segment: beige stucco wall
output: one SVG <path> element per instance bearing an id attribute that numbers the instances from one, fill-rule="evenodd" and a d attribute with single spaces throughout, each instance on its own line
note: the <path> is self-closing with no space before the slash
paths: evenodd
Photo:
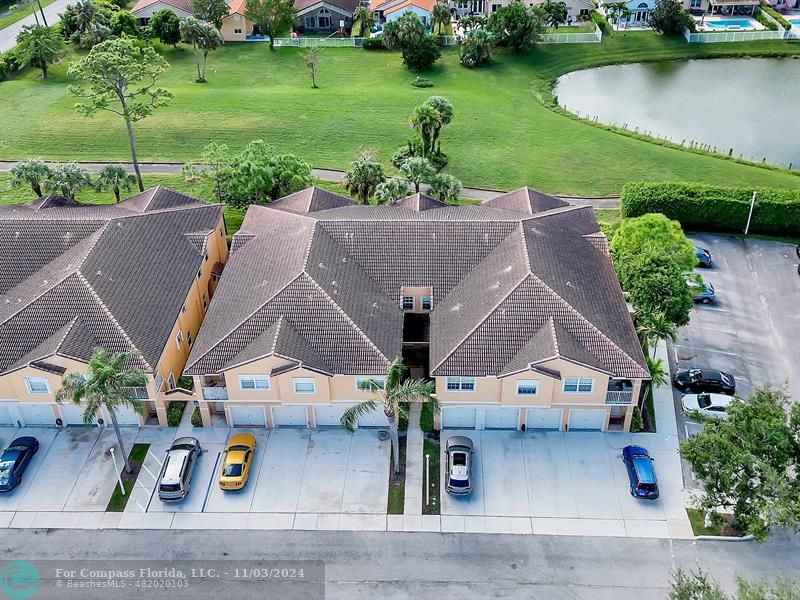
<path id="1" fill-rule="evenodd" d="M 247 35 L 251 33 L 253 28 L 252 24 L 242 15 L 237 13 L 224 18 L 220 32 L 223 38 L 226 42 L 235 41 L 246 41 Z M 240 29 L 242 33 L 235 33 L 235 29 Z"/>
<path id="2" fill-rule="evenodd" d="M 405 286 L 400 290 L 400 294 L 398 298 L 399 305 L 402 307 L 402 297 L 407 296 L 414 297 L 414 308 L 404 312 L 419 313 L 427 313 L 431 311 L 422 309 L 421 300 L 422 296 L 432 296 L 432 289 L 430 286 L 426 287 L 412 286 Z"/>

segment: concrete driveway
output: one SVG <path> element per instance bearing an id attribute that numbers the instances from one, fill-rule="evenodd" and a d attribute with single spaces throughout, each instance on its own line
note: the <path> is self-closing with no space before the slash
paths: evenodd
<path id="1" fill-rule="evenodd" d="M 474 442 L 474 492 L 469 496 L 460 498 L 443 492 L 441 510 L 442 516 L 528 517 L 540 521 L 565 522 L 574 525 L 577 520 L 603 521 L 610 526 L 629 530 L 634 527 L 647 528 L 655 533 L 666 534 L 668 520 L 685 520 L 680 461 L 676 449 L 674 436 L 660 437 L 654 434 L 632 434 L 577 432 L 540 432 L 488 431 L 446 431 L 441 440 L 453 435 L 468 435 Z M 632 442 L 647 447 L 654 459 L 662 497 L 654 501 L 635 500 L 629 493 L 627 473 L 621 458 L 621 449 Z"/>
<path id="2" fill-rule="evenodd" d="M 158 439 L 153 442 L 132 502 L 127 503 L 126 512 L 201 513 L 342 513 L 385 514 L 387 509 L 389 457 L 389 443 L 378 440 L 376 430 L 362 429 L 352 434 L 340 429 L 324 429 L 314 430 L 285 428 L 272 430 L 191 429 L 184 432 L 179 429 L 175 436 L 193 435 L 199 438 L 204 451 L 194 472 L 190 494 L 183 502 L 167 505 L 158 500 L 155 488 L 163 457 L 172 439 Z M 257 447 L 248 482 L 243 491 L 223 492 L 217 484 L 225 443 L 229 436 L 241 431 L 248 431 L 257 436 Z"/>

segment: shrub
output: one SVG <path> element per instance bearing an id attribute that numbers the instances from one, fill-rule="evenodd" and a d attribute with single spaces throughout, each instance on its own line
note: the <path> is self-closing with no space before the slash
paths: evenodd
<path id="1" fill-rule="evenodd" d="M 491 58 L 491 39 L 489 35 L 485 30 L 480 29 L 468 33 L 462 42 L 459 51 L 459 61 L 461 65 L 470 68 L 478 67 L 487 64 Z"/>
<path id="2" fill-rule="evenodd" d="M 411 41 L 403 45 L 401 52 L 403 61 L 409 69 L 416 71 L 423 71 L 429 69 L 435 61 L 439 59 L 441 55 L 441 51 L 436 37 L 432 36 L 426 36 L 419 40 Z"/>
<path id="3" fill-rule="evenodd" d="M 669 183 L 635 182 L 623 186 L 621 197 L 621 212 L 624 217 L 634 217 L 649 213 L 661 213 L 672 219 L 678 220 L 685 228 L 737 232 L 742 232 L 746 224 L 754 188 L 724 187 L 690 183 Z M 800 191 L 783 190 L 766 188 L 756 188 L 757 196 L 750 228 L 751 232 L 788 236 L 800 236 Z"/>
<path id="4" fill-rule="evenodd" d="M 383 39 L 379 38 L 367 38 L 362 41 L 361 47 L 365 50 L 385 50 L 386 48 Z"/>
<path id="5" fill-rule="evenodd" d="M 173 427 L 177 427 L 180 423 L 185 408 L 186 402 L 184 401 L 171 401 L 168 406 L 167 413 L 167 418 L 168 426 Z"/>
<path id="6" fill-rule="evenodd" d="M 772 20 L 767 17 L 764 11 L 760 10 L 756 10 L 753 16 L 757 21 L 768 29 L 772 31 L 777 31 L 779 28 L 777 24 Z"/>
<path id="7" fill-rule="evenodd" d="M 782 27 L 787 30 L 791 29 L 792 25 L 781 15 L 770 6 L 767 4 L 762 4 L 759 8 L 766 13 L 779 22 Z"/>
<path id="8" fill-rule="evenodd" d="M 694 19 L 684 8 L 679 0 L 656 0 L 655 6 L 648 16 L 648 25 L 658 32 L 667 35 L 676 35 L 681 33 L 683 29 L 688 28 L 694 23 Z"/>
<path id="9" fill-rule="evenodd" d="M 411 85 L 418 88 L 429 88 L 434 86 L 433 82 L 429 79 L 417 76 L 414 80 L 411 81 Z"/>
<path id="10" fill-rule="evenodd" d="M 192 426 L 197 427 L 203 427 L 202 419 L 199 407 L 195 407 L 191 417 L 191 422 Z"/>
<path id="11" fill-rule="evenodd" d="M 644 424 L 642 414 L 640 408 L 638 407 L 634 407 L 633 413 L 630 425 L 630 431 L 635 433 L 640 431 L 644 428 Z"/>
<path id="12" fill-rule="evenodd" d="M 604 16 L 600 12 L 596 10 L 592 10 L 590 13 L 591 20 L 598 25 L 602 31 L 603 35 L 613 35 L 613 30 L 612 28 Z"/>

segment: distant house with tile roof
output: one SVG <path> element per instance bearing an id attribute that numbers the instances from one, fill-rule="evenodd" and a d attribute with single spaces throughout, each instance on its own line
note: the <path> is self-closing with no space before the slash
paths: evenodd
<path id="1" fill-rule="evenodd" d="M 165 9 L 175 13 L 180 18 L 192 17 L 192 5 L 191 0 L 139 0 L 130 11 L 138 18 L 140 25 L 146 26 L 153 15 L 160 10 Z"/>
<path id="2" fill-rule="evenodd" d="M 390 22 L 398 19 L 403 13 L 408 12 L 415 13 L 426 26 L 432 26 L 431 15 L 432 10 L 437 0 L 371 0 L 370 7 L 377 21 L 382 22 Z"/>
<path id="3" fill-rule="evenodd" d="M 113 205 L 87 205 L 52 195 L 24 204 L 0 206 L 0 425 L 82 424 L 82 406 L 56 406 L 54 399 L 64 373 L 83 370 L 97 347 L 114 352 L 132 351 L 138 355 L 133 364 L 148 373 L 148 386 L 130 392 L 145 403 L 148 413 L 166 425 L 166 403 L 180 396 L 176 386 L 228 255 L 222 208 L 157 186 Z M 118 416 L 121 423 L 137 425 L 147 419 L 125 408 Z"/>
<path id="4" fill-rule="evenodd" d="M 443 428 L 628 429 L 642 381 L 649 376 L 633 324 L 591 207 L 571 206 L 562 200 L 524 187 L 477 206 L 452 206 L 418 193 L 389 206 L 364 206 L 327 191 L 310 188 L 266 206 L 251 206 L 231 246 L 231 258 L 186 366 L 201 394 L 200 411 L 209 423 L 213 412 L 223 413 L 231 426 L 335 425 L 347 407 L 370 396 L 358 383 L 365 378 L 380 378 L 393 358 L 401 355 L 413 375 L 433 377 L 442 412 L 436 423 Z M 361 426 L 386 424 L 382 411 L 362 418 Z"/>

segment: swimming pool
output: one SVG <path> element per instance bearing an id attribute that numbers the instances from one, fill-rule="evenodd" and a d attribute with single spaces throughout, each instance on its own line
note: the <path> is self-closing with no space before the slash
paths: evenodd
<path id="1" fill-rule="evenodd" d="M 751 21 L 747 19 L 731 19 L 727 20 L 722 20 L 706 21 L 704 24 L 707 29 L 727 29 L 730 27 L 737 27 L 741 29 L 754 29 L 755 27 Z"/>
<path id="2" fill-rule="evenodd" d="M 796 18 L 798 19 L 789 19 L 789 22 L 796 27 L 800 28 L 800 18 Z"/>

